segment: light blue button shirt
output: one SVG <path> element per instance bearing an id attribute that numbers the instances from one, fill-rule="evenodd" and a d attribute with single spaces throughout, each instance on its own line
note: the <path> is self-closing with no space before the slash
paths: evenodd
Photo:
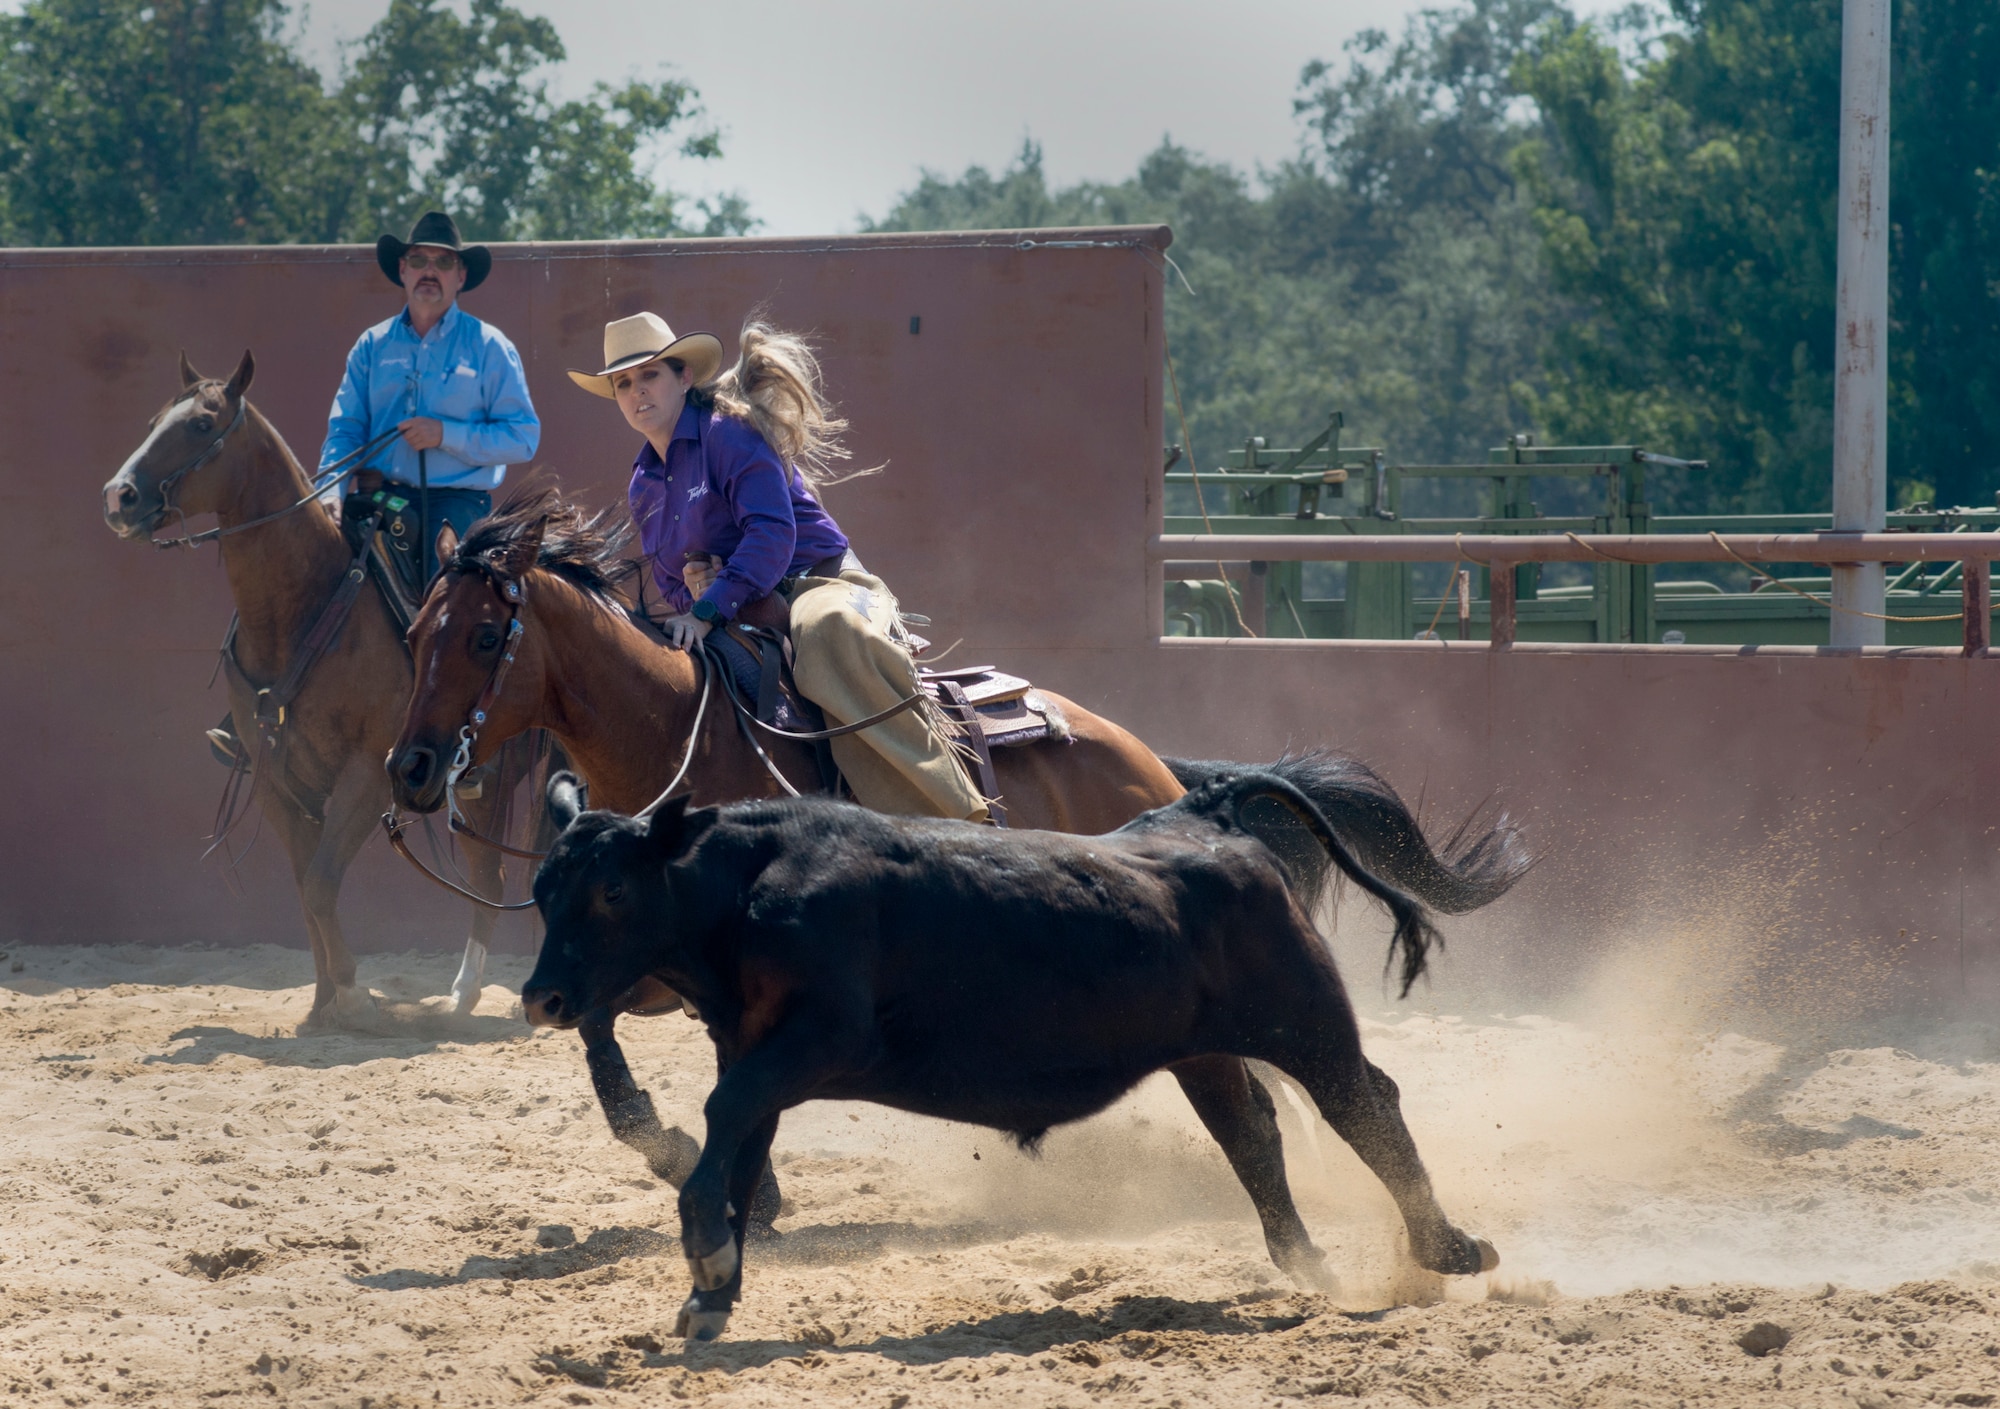
<path id="1" fill-rule="evenodd" d="M 540 429 L 517 350 L 504 334 L 454 305 L 425 337 L 418 339 L 404 312 L 363 332 L 352 350 L 331 411 L 328 432 L 319 462 L 322 472 L 383 431 L 414 415 L 438 419 L 443 427 L 442 445 L 427 452 L 425 468 L 430 486 L 490 490 L 501 484 L 507 465 L 529 462 L 538 448 Z M 390 478 L 414 485 L 418 480 L 417 452 L 399 437 L 369 457 L 364 467 L 380 469 Z"/>

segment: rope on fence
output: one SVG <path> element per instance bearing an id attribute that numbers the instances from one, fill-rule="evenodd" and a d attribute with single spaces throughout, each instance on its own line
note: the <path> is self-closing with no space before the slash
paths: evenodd
<path id="1" fill-rule="evenodd" d="M 1887 622 L 1912 623 L 1927 623 L 1963 620 L 1963 610 L 1954 613 L 1922 616 L 1898 616 L 1874 613 L 1846 607 L 1793 586 L 1779 578 L 1766 574 L 1773 585 L 1831 611 Z M 1603 552 L 1586 542 L 1573 532 L 1566 532 L 1564 537 L 1604 561 L 1645 566 L 1637 560 L 1623 559 Z M 1761 572 L 1757 565 L 1739 555 L 1712 529 L 1707 534 L 1715 544 L 1734 561 L 1757 575 Z"/>

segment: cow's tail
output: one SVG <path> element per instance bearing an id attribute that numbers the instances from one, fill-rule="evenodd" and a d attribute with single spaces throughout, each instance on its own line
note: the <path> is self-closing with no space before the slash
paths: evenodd
<path id="1" fill-rule="evenodd" d="M 1228 824 L 1262 842 L 1276 855 L 1293 889 L 1310 912 L 1319 906 L 1330 874 L 1327 861 L 1386 908 L 1394 921 L 1387 964 L 1394 970 L 1399 953 L 1401 994 L 1405 996 L 1426 970 L 1429 950 L 1442 943 L 1424 901 L 1380 876 L 1357 856 L 1309 794 L 1278 772 L 1259 769 L 1214 777 L 1174 805 Z"/>
<path id="2" fill-rule="evenodd" d="M 1251 768 L 1231 762 L 1162 759 L 1178 780 L 1190 790 L 1220 778 L 1257 773 L 1274 775 L 1304 793 L 1370 872 L 1445 914 L 1462 914 L 1483 907 L 1508 892 L 1534 864 L 1516 827 L 1503 813 L 1489 820 L 1476 808 L 1434 848 L 1415 817 L 1388 782 L 1362 761 L 1325 750 L 1286 755 L 1273 764 Z"/>

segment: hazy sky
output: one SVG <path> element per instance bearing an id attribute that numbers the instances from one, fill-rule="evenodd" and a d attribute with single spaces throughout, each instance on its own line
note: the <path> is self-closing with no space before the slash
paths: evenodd
<path id="1" fill-rule="evenodd" d="M 725 138 L 721 161 L 662 166 L 672 185 L 701 194 L 740 189 L 772 235 L 852 231 L 860 213 L 879 215 L 928 168 L 954 175 L 973 162 L 1002 168 L 1028 135 L 1043 143 L 1050 180 L 1123 179 L 1163 136 L 1247 170 L 1291 155 L 1299 132 L 1290 108 L 1300 68 L 1315 56 L 1338 61 L 1343 41 L 1370 25 L 1397 31 L 1422 0 L 1245 0 L 1199 5 L 1182 0 L 1015 0 L 1005 4 L 910 0 L 781 0 L 705 6 L 576 0 L 514 0 L 525 10 L 552 16 L 571 55 L 559 85 L 567 96 L 582 93 L 592 82 L 672 72 L 694 83 Z M 311 50 L 322 63 L 381 16 L 385 0 L 315 0 L 305 17 Z"/>

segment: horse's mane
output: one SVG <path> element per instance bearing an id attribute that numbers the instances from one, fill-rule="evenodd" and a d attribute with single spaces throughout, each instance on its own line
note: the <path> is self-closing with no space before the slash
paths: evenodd
<path id="1" fill-rule="evenodd" d="M 630 521 L 622 509 L 606 509 L 594 514 L 563 498 L 554 484 L 526 484 L 509 492 L 490 515 L 472 524 L 447 567 L 460 571 L 485 571 L 491 555 L 515 546 L 541 522 L 543 529 L 536 564 L 601 599 L 615 597 L 618 587 L 635 573 L 638 565 L 625 555 L 633 536 Z"/>

